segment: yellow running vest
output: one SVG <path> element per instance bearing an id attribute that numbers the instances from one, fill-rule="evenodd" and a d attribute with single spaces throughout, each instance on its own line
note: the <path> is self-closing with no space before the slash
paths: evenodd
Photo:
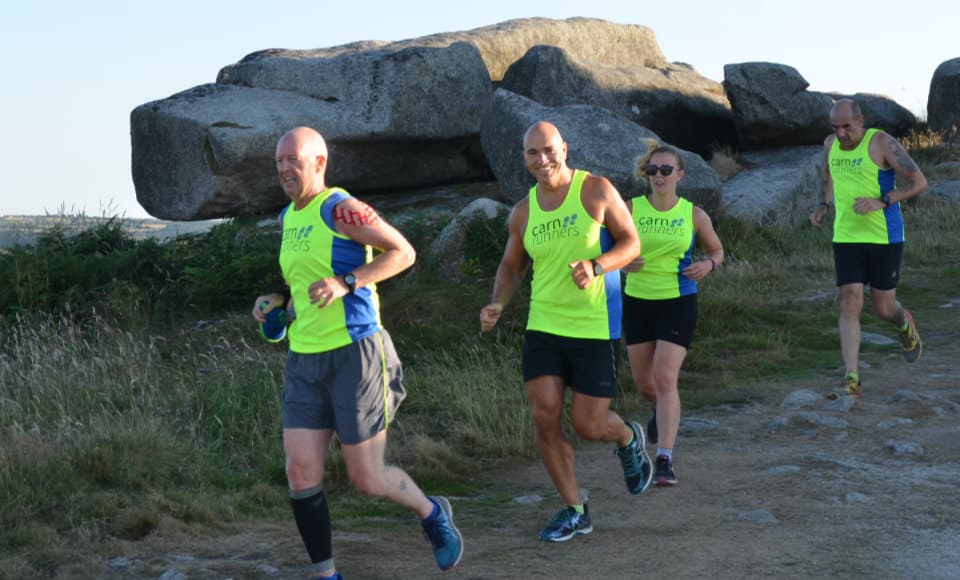
<path id="1" fill-rule="evenodd" d="M 579 289 L 573 280 L 569 263 L 596 258 L 613 245 L 613 239 L 605 227 L 591 217 L 581 202 L 582 183 L 589 173 L 575 169 L 568 192 L 563 202 L 556 210 L 542 211 L 537 198 L 537 185 L 529 190 L 529 215 L 523 239 L 524 248 L 532 260 L 531 301 L 527 329 L 572 338 L 603 339 L 620 339 L 621 307 L 619 271 L 607 272 L 584 290 Z"/>
<path id="2" fill-rule="evenodd" d="M 903 242 L 905 237 L 903 220 L 899 202 L 887 208 L 862 215 L 856 214 L 853 208 L 856 198 L 863 197 L 879 199 L 881 195 L 894 189 L 895 173 L 894 169 L 882 169 L 874 163 L 869 154 L 870 143 L 878 129 L 868 129 L 861 141 L 855 149 L 848 151 L 841 149 L 839 139 L 834 140 L 828 156 L 829 171 L 833 182 L 835 213 L 833 243 L 858 243 L 889 244 Z"/>
<path id="3" fill-rule="evenodd" d="M 697 293 L 697 283 L 680 273 L 691 263 L 695 239 L 695 227 L 693 217 L 693 205 L 688 199 L 680 198 L 673 208 L 662 212 L 653 207 L 646 195 L 632 199 L 632 218 L 642 243 L 641 257 L 645 260 L 643 269 L 638 272 L 631 272 L 626 275 L 625 294 L 631 297 L 650 300 L 670 299 Z"/>
<path id="4" fill-rule="evenodd" d="M 331 188 L 319 194 L 302 209 L 296 210 L 292 202 L 281 214 L 282 240 L 279 260 L 283 276 L 290 289 L 296 316 L 288 332 L 291 351 L 302 354 L 320 353 L 344 346 L 378 332 L 380 328 L 379 302 L 375 284 L 360 288 L 323 308 L 309 302 L 308 287 L 319 279 L 346 274 L 372 259 L 372 248 L 359 244 L 335 230 L 333 211 L 336 205 L 350 196 L 340 188 Z"/>

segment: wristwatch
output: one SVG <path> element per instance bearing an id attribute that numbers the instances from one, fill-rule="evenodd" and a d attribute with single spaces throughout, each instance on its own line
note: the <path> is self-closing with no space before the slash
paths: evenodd
<path id="1" fill-rule="evenodd" d="M 351 271 L 343 275 L 342 279 L 344 283 L 348 288 L 350 294 L 354 294 L 356 290 L 357 281 L 355 276 Z"/>
<path id="2" fill-rule="evenodd" d="M 891 206 L 892 202 L 889 196 L 889 193 L 882 193 L 880 198 L 883 203 L 884 203 L 884 207 L 887 208 Z"/>
<path id="3" fill-rule="evenodd" d="M 591 260 L 593 268 L 593 272 L 594 276 L 601 276 L 604 272 L 603 266 L 595 259 Z"/>

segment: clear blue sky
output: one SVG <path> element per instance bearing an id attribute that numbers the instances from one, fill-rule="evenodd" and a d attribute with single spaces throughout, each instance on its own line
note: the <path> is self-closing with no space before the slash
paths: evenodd
<path id="1" fill-rule="evenodd" d="M 59 213 L 136 217 L 149 217 L 136 201 L 130 170 L 129 113 L 138 105 L 214 80 L 220 68 L 264 48 L 305 49 L 338 45 L 357 40 L 400 40 L 438 32 L 465 30 L 520 17 L 592 17 L 653 28 L 666 59 L 688 63 L 709 79 L 723 81 L 723 64 L 764 60 L 794 66 L 816 91 L 867 92 L 885 94 L 925 118 L 930 79 L 938 64 L 960 55 L 960 4 L 954 1 L 788 0 L 784 2 L 753 0 L 654 2 L 639 0 L 593 0 L 526 3 L 513 0 L 393 2 L 294 0 L 276 2 L 243 0 L 91 1 L 7 2 L 0 20 L 0 47 L 3 93 L 0 108 L 0 215 Z"/>

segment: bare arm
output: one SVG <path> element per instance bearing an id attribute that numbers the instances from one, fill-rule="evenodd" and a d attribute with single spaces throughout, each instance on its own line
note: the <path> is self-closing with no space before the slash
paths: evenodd
<path id="1" fill-rule="evenodd" d="M 334 209 L 334 221 L 337 232 L 346 236 L 359 244 L 368 245 L 381 251 L 372 261 L 353 270 L 356 280 L 356 289 L 393 277 L 413 265 L 416 257 L 415 250 L 402 234 L 378 215 L 372 207 L 357 199 L 351 197 L 338 204 Z M 350 292 L 341 277 L 331 277 L 316 281 L 309 286 L 308 293 L 311 303 L 322 307 Z"/>
<path id="2" fill-rule="evenodd" d="M 618 270 L 631 263 L 640 254 L 640 241 L 632 219 L 624 201 L 614 186 L 605 178 L 591 175 L 585 180 L 582 193 L 584 206 L 591 216 L 606 227 L 614 240 L 614 245 L 595 259 L 603 268 L 605 272 Z M 583 289 L 590 285 L 595 277 L 590 258 L 570 264 L 574 281 L 579 288 Z"/>
<path id="3" fill-rule="evenodd" d="M 892 203 L 903 201 L 916 196 L 927 188 L 927 181 L 921 170 L 898 141 L 886 133 L 882 133 L 877 136 L 881 139 L 880 143 L 884 161 L 886 165 L 894 169 L 902 185 L 888 194 Z"/>
<path id="4" fill-rule="evenodd" d="M 640 255 L 623 267 L 622 270 L 629 273 L 642 271 L 644 264 L 644 259 L 642 255 Z M 628 214 L 632 215 L 633 203 L 633 199 L 632 199 L 625 202 Z M 642 246 L 642 240 L 641 242 L 641 248 Z M 632 217 L 631 222 L 632 224 Z"/>
<path id="5" fill-rule="evenodd" d="M 822 222 L 823 217 L 827 214 L 834 203 L 834 188 L 832 178 L 829 167 L 829 153 L 834 140 L 836 137 L 832 134 L 825 139 L 823 155 L 823 165 L 822 196 L 816 208 L 811 214 L 809 219 L 813 225 L 820 227 Z"/>
<path id="6" fill-rule="evenodd" d="M 508 219 L 508 239 L 503 256 L 497 270 L 491 302 L 480 310 L 481 332 L 487 332 L 493 329 L 506 306 L 515 294 L 530 267 L 530 260 L 523 245 L 523 236 L 526 228 L 529 212 L 528 198 L 524 198 L 514 206 Z"/>
<path id="7" fill-rule="evenodd" d="M 693 214 L 696 236 L 704 249 L 708 259 L 691 263 L 681 272 L 688 278 L 697 280 L 702 279 L 719 267 L 724 260 L 724 252 L 722 244 L 713 226 L 712 221 L 707 213 L 699 207 L 694 206 Z"/>
<path id="8" fill-rule="evenodd" d="M 530 258 L 523 246 L 523 233 L 527 228 L 527 221 L 530 211 L 530 205 L 526 197 L 517 203 L 510 212 L 507 224 L 508 233 L 507 244 L 503 251 L 503 256 L 497 269 L 497 277 L 493 284 L 493 296 L 488 304 L 480 309 L 480 332 L 488 332 L 496 326 L 504 309 L 513 297 L 530 268 Z"/>

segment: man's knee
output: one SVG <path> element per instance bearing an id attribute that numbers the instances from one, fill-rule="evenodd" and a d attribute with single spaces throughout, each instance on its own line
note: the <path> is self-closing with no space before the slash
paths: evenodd
<path id="1" fill-rule="evenodd" d="M 366 496 L 378 497 L 382 495 L 380 484 L 383 479 L 381 475 L 382 467 L 378 468 L 374 466 L 365 464 L 361 465 L 349 464 L 348 462 L 347 467 L 348 478 L 357 491 Z"/>
<path id="2" fill-rule="evenodd" d="M 288 457 L 286 465 L 286 473 L 288 482 L 291 489 L 305 489 L 320 485 L 323 478 L 323 465 L 315 461 L 307 460 L 302 458 Z"/>
<path id="3" fill-rule="evenodd" d="M 531 415 L 535 426 L 539 429 L 549 429 L 555 426 L 559 427 L 561 420 L 563 408 L 563 403 L 536 401 L 531 401 Z"/>
<path id="4" fill-rule="evenodd" d="M 604 421 L 596 420 L 589 418 L 578 418 L 574 417 L 573 426 L 575 431 L 580 438 L 584 440 L 591 441 L 604 440 L 606 436 L 607 427 Z"/>

